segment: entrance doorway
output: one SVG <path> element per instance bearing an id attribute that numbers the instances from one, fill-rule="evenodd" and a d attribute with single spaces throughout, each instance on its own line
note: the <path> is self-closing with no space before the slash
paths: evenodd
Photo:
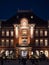
<path id="1" fill-rule="evenodd" d="M 20 57 L 23 58 L 27 58 L 28 52 L 27 50 L 21 50 L 20 53 Z"/>

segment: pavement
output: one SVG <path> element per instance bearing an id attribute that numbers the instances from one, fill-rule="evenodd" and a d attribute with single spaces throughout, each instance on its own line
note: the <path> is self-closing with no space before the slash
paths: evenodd
<path id="1" fill-rule="evenodd" d="M 41 60 L 35 61 L 37 60 L 33 61 L 35 60 L 30 61 L 32 60 L 27 60 L 25 63 L 25 60 L 2 60 L 4 61 L 0 61 L 0 65 L 49 65 L 49 60 Z"/>

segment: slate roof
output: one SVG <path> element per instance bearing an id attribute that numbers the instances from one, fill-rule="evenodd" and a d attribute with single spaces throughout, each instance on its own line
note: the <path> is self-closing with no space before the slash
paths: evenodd
<path id="1" fill-rule="evenodd" d="M 42 19 L 35 15 L 32 11 L 28 10 L 20 10 L 16 12 L 16 14 L 7 20 L 6 21 L 2 21 L 2 26 L 14 26 L 12 25 L 16 23 L 17 24 L 21 23 L 20 22 L 20 19 L 24 17 L 29 19 L 29 23 L 34 23 L 38 26 L 46 26 L 47 28 L 48 23 L 49 22 Z M 33 18 L 31 18 L 32 15 Z"/>

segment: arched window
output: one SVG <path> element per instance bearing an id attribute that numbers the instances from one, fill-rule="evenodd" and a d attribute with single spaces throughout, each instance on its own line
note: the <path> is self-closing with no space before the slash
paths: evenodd
<path id="1" fill-rule="evenodd" d="M 40 51 L 36 50 L 36 53 L 39 57 L 39 52 Z"/>
<path id="2" fill-rule="evenodd" d="M 48 50 L 45 50 L 45 54 L 47 58 L 48 56 Z"/>

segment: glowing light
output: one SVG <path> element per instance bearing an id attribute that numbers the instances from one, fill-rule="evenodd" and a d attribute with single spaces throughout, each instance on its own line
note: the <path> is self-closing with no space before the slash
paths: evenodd
<path id="1" fill-rule="evenodd" d="M 31 16 L 31 19 L 33 19 L 33 16 Z"/>
<path id="2" fill-rule="evenodd" d="M 24 50 L 27 48 L 24 47 L 22 48 L 18 48 Z"/>
<path id="3" fill-rule="evenodd" d="M 22 57 L 26 57 L 27 55 L 27 51 L 21 51 L 21 55 Z"/>
<path id="4" fill-rule="evenodd" d="M 48 57 L 48 51 L 46 49 L 45 52 L 46 57 Z"/>
<path id="5" fill-rule="evenodd" d="M 31 34 L 31 38 L 33 38 L 34 28 L 35 25 L 33 24 L 32 23 L 30 31 Z"/>
<path id="6" fill-rule="evenodd" d="M 2 53 L 6 51 L 2 49 L 0 53 L 2 54 Z"/>
<path id="7" fill-rule="evenodd" d="M 14 25 L 15 31 L 16 38 L 18 38 L 18 26 Z"/>
<path id="8" fill-rule="evenodd" d="M 28 19 L 26 18 L 22 18 L 20 22 L 21 22 L 21 28 L 27 28 L 28 23 Z"/>
<path id="9" fill-rule="evenodd" d="M 9 51 L 7 49 L 5 52 L 6 57 L 7 56 L 9 56 Z"/>
<path id="10" fill-rule="evenodd" d="M 39 52 L 40 51 L 36 50 L 36 53 L 39 57 Z"/>
<path id="11" fill-rule="evenodd" d="M 33 52 L 31 52 L 31 55 L 33 55 Z"/>
<path id="12" fill-rule="evenodd" d="M 47 31 L 45 31 L 45 36 L 47 36 Z"/>

